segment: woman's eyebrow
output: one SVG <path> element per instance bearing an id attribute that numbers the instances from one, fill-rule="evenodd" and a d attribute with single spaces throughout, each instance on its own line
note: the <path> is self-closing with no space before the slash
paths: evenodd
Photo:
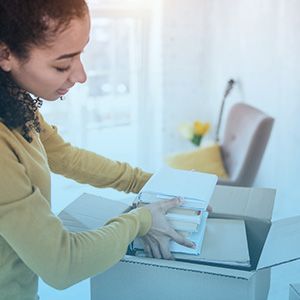
<path id="1" fill-rule="evenodd" d="M 56 59 L 56 60 L 60 60 L 64 59 L 71 58 L 81 53 L 81 51 L 78 51 L 78 52 L 66 54 L 62 55 L 57 58 Z"/>
<path id="2" fill-rule="evenodd" d="M 67 54 L 62 55 L 56 58 L 56 60 L 59 60 L 71 58 L 82 53 L 82 51 L 77 51 L 79 52 L 75 52 Z M 87 45 L 90 39 L 88 36 L 88 39 L 85 45 Z"/>

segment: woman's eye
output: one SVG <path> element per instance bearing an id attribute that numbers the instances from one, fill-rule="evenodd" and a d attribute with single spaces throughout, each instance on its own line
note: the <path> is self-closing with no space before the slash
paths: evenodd
<path id="1" fill-rule="evenodd" d="M 59 72 L 65 72 L 69 70 L 70 68 L 70 66 L 66 67 L 55 67 L 55 69 Z"/>

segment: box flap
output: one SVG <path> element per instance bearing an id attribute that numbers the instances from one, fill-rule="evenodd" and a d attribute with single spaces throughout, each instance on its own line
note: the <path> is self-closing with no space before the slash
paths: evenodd
<path id="1" fill-rule="evenodd" d="M 62 221 L 65 227 L 72 231 L 77 232 L 91 229 L 95 229 L 106 224 L 106 222 L 114 217 L 118 216 L 128 209 L 128 204 L 118 201 L 86 193 L 84 193 L 67 206 L 58 216 Z"/>
<path id="2" fill-rule="evenodd" d="M 292 291 L 294 295 L 299 297 L 300 299 L 300 283 L 295 283 L 297 284 L 290 284 L 290 293 L 291 295 L 291 291 Z"/>
<path id="3" fill-rule="evenodd" d="M 254 218 L 271 220 L 272 216 L 275 197 L 276 192 L 274 189 L 262 188 L 255 188 L 237 187 L 223 186 L 217 185 L 211 199 L 210 204 L 212 207 L 215 214 L 223 214 L 232 216 L 245 217 L 252 217 Z"/>
<path id="4" fill-rule="evenodd" d="M 292 217 L 291 218 L 283 219 L 273 222 L 269 232 L 260 257 L 257 269 L 268 268 L 277 265 L 289 262 L 295 260 L 300 259 L 300 216 Z"/>

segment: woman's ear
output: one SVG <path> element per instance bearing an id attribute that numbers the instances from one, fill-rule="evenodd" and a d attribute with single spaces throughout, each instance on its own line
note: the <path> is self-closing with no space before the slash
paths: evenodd
<path id="1" fill-rule="evenodd" d="M 9 72 L 11 69 L 11 53 L 9 49 L 5 44 L 1 43 L 0 44 L 0 68 L 4 71 Z"/>

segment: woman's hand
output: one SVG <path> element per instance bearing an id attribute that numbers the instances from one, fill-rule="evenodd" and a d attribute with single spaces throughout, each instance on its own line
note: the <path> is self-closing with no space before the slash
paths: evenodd
<path id="1" fill-rule="evenodd" d="M 152 203 L 144 206 L 149 209 L 152 215 L 152 225 L 150 229 L 146 235 L 141 238 L 143 241 L 145 254 L 150 257 L 160 258 L 167 259 L 174 259 L 169 249 L 169 244 L 172 239 L 179 244 L 187 247 L 194 248 L 195 244 L 188 240 L 178 233 L 171 227 L 166 218 L 165 215 L 169 209 L 173 208 L 181 204 L 181 200 L 178 198 L 174 198 L 174 199 Z"/>

